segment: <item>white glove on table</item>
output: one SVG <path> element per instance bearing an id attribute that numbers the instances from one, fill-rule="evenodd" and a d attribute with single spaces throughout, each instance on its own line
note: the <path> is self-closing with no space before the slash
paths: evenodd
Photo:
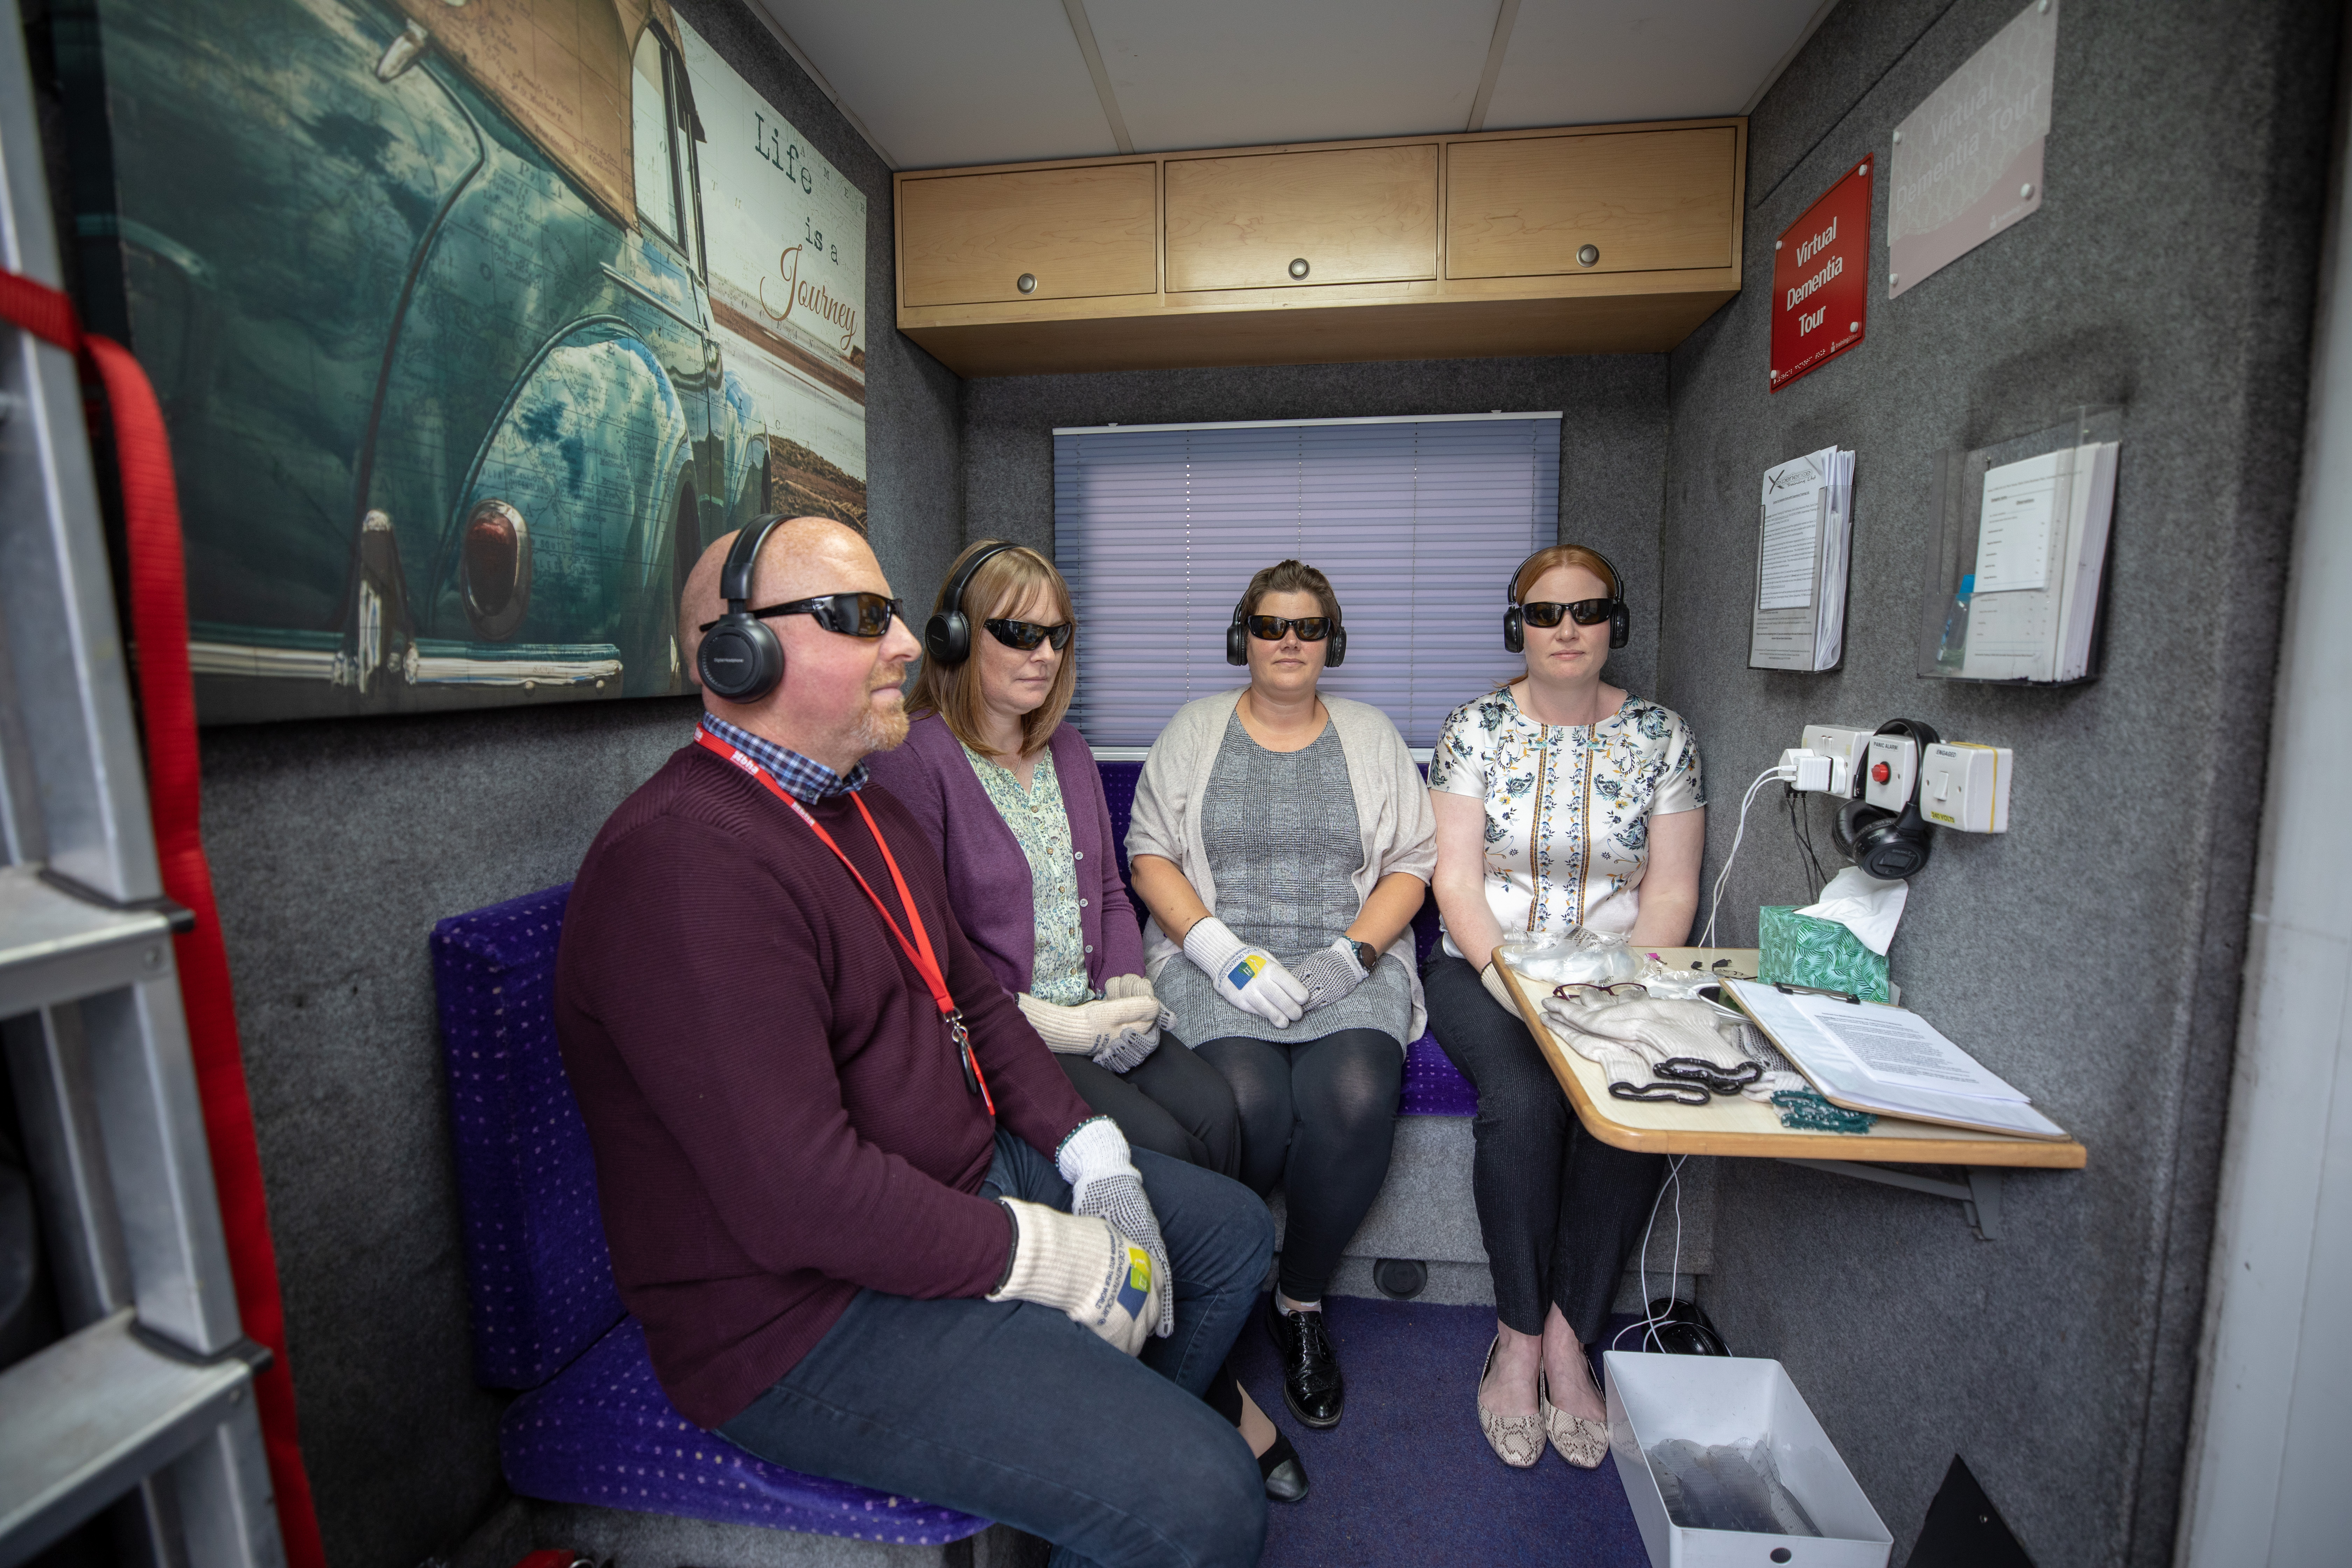
<path id="1" fill-rule="evenodd" d="M 1193 924 L 1182 943 L 1186 957 L 1212 979 L 1220 994 L 1234 1006 L 1255 1015 L 1277 1026 L 1286 1026 L 1302 1017 L 1309 991 L 1265 949 L 1244 942 L 1213 914 Z"/>
<path id="2" fill-rule="evenodd" d="M 1162 1338 L 1172 1333 L 1172 1278 L 1166 1245 L 1136 1168 L 1125 1136 L 1112 1118 L 1098 1115 L 1084 1122 L 1064 1140 L 1055 1155 L 1056 1169 L 1073 1187 L 1073 1213 L 1098 1216 L 1144 1248 L 1153 1262 L 1154 1277 L 1167 1285 L 1150 1329 Z"/>
<path id="3" fill-rule="evenodd" d="M 1055 1005 L 1021 992 L 1013 999 L 1048 1047 L 1058 1054 L 1084 1055 L 1111 1071 L 1123 1073 L 1146 1059 L 1158 1046 L 1163 1010 L 1154 997 L 1107 999 L 1071 1005 Z"/>
<path id="4" fill-rule="evenodd" d="M 1155 1321 L 1168 1313 L 1168 1284 L 1145 1249 L 1102 1217 L 1063 1213 L 1048 1205 L 1000 1197 L 1013 1223 L 1015 1237 L 1005 1277 L 987 1297 L 988 1300 L 1021 1300 L 1055 1307 L 1125 1353 L 1139 1354 Z"/>

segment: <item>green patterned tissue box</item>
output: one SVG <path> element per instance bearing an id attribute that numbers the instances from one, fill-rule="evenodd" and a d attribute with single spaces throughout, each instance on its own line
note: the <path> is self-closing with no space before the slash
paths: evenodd
<path id="1" fill-rule="evenodd" d="M 1766 906 L 1759 909 L 1759 979 L 1768 983 L 1782 983 L 1855 994 L 1865 999 L 1885 1003 L 1890 998 L 1887 957 L 1873 952 L 1843 925 L 1799 913 L 1793 906 Z"/>

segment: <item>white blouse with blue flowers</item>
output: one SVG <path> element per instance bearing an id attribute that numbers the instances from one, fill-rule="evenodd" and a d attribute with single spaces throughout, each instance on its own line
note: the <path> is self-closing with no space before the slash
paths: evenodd
<path id="1" fill-rule="evenodd" d="M 1602 932 L 1628 932 L 1635 923 L 1649 853 L 1648 818 L 1703 807 L 1706 802 L 1696 742 L 1679 714 L 1630 695 L 1615 712 L 1591 726 L 1548 726 L 1524 714 L 1507 687 L 1465 704 L 1447 716 L 1433 751 L 1427 780 L 1433 790 L 1483 797 L 1486 812 L 1485 881 L 1488 903 L 1507 938 L 1529 933 L 1560 935 L 1580 925 Z M 1449 933 L 1445 951 L 1460 955 Z"/>

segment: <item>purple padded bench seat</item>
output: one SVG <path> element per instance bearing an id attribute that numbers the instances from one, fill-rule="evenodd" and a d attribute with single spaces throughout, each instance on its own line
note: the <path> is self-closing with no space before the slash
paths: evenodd
<path id="1" fill-rule="evenodd" d="M 499 1433 L 502 1469 L 515 1493 L 541 1500 L 898 1543 L 937 1546 L 987 1529 L 987 1520 L 772 1465 L 685 1421 L 656 1383 L 640 1326 L 622 1310 L 601 1226 L 588 1134 L 564 1079 L 551 1015 L 551 983 L 568 885 L 441 921 L 430 939 L 449 1094 L 478 1382 L 487 1387 L 526 1390 L 503 1415 Z"/>
<path id="2" fill-rule="evenodd" d="M 1425 1033 L 1409 1045 L 1398 1111 L 1399 1115 L 1471 1116 L 1476 1112 L 1476 1092 L 1445 1056 L 1433 1037 Z M 1097 762 L 1118 850 L 1118 865 L 1139 920 L 1143 918 L 1141 900 L 1135 898 L 1125 845 L 1134 795 L 1142 765 L 1139 762 Z M 1425 960 L 1439 940 L 1434 896 L 1426 899 L 1414 921 L 1417 957 Z"/>

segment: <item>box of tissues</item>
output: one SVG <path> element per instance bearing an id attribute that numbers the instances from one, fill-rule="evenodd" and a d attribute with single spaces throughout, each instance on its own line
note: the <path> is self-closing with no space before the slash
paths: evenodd
<path id="1" fill-rule="evenodd" d="M 1844 924 L 1803 914 L 1791 906 L 1763 906 L 1759 910 L 1759 980 L 1845 993 L 1881 1003 L 1890 1001 L 1888 959 L 1872 951 Z"/>

